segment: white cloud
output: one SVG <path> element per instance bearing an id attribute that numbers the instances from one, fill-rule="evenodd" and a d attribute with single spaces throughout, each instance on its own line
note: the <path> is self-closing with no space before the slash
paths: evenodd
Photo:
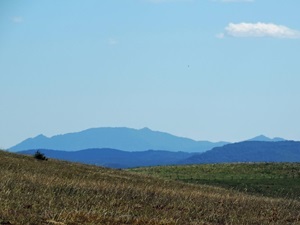
<path id="1" fill-rule="evenodd" d="M 11 18 L 11 21 L 15 23 L 20 23 L 24 22 L 24 21 L 23 17 L 19 16 L 15 16 Z"/>
<path id="2" fill-rule="evenodd" d="M 278 25 L 271 23 L 264 23 L 258 22 L 260 23 L 231 23 L 225 28 L 225 32 L 224 35 L 226 35 L 234 37 L 264 37 L 283 38 L 300 38 L 300 31 L 291 29 L 291 28 L 282 25 Z"/>

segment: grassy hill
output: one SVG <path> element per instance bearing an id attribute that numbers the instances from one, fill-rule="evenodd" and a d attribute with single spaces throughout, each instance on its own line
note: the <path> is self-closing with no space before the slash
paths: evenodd
<path id="1" fill-rule="evenodd" d="M 187 184 L 179 182 L 126 171 L 108 169 L 94 166 L 51 160 L 45 161 L 37 160 L 31 157 L 0 151 L 0 175 L 1 179 L 0 186 L 0 224 L 52 224 L 56 225 L 95 224 L 207 224 L 300 224 L 300 202 L 291 200 L 260 197 L 248 195 L 231 190 L 201 185 Z"/>
<path id="2" fill-rule="evenodd" d="M 300 163 L 231 163 L 227 164 L 209 164 L 191 165 L 177 166 L 155 167 L 148 167 L 133 169 L 132 171 L 169 179 L 182 181 L 188 183 L 207 185 L 222 187 L 256 195 L 261 196 L 288 198 L 300 201 Z"/>

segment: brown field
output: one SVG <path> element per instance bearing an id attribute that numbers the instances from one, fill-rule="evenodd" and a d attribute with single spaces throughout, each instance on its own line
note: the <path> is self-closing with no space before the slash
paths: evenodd
<path id="1" fill-rule="evenodd" d="M 32 157 L 19 155 L 0 151 L 0 224 L 51 224 L 55 225 L 74 224 L 162 224 L 300 224 L 300 202 L 292 199 L 269 198 L 250 195 L 236 191 L 196 184 L 189 184 L 120 170 L 115 170 L 92 166 L 52 160 L 45 161 L 37 160 Z"/>

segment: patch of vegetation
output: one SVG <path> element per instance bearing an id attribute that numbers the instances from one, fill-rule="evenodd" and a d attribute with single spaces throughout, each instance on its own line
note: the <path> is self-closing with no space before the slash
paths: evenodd
<path id="1" fill-rule="evenodd" d="M 48 158 L 42 153 L 38 150 L 37 150 L 34 155 L 34 158 L 40 160 L 48 160 Z"/>
<path id="2" fill-rule="evenodd" d="M 157 167 L 139 168 L 131 170 L 136 172 L 153 175 L 174 180 L 182 181 L 187 183 L 202 184 L 221 187 L 236 190 L 261 196 L 288 198 L 293 199 L 300 200 L 300 163 L 238 163 L 234 164 L 211 164 L 189 165 L 179 166 Z"/>
<path id="3" fill-rule="evenodd" d="M 0 208 L 0 223 L 29 225 L 30 224 L 55 224 L 66 225 L 84 224 L 88 225 L 97 224 L 137 224 L 161 225 L 172 224 L 255 224 L 300 224 L 300 202 L 294 200 L 269 198 L 253 196 L 231 190 L 201 185 L 189 184 L 121 170 L 115 170 L 99 167 L 66 162 L 49 159 L 47 163 L 41 163 L 29 156 L 19 155 L 0 151 L 0 197 L 1 201 Z"/>

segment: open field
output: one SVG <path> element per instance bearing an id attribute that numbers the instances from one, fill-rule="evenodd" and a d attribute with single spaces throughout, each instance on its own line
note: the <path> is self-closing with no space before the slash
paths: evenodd
<path id="1" fill-rule="evenodd" d="M 108 169 L 99 167 L 52 160 L 40 161 L 28 156 L 23 156 L 0 151 L 0 197 L 1 201 L 0 208 L 0 224 L 46 224 L 61 225 L 66 224 L 70 225 L 81 224 L 155 224 L 300 224 L 300 202 L 295 200 L 270 198 L 253 196 L 231 190 L 203 185 L 197 185 L 174 181 L 126 171 Z"/>
<path id="2" fill-rule="evenodd" d="M 300 200 L 300 163 L 239 163 L 235 164 L 213 164 L 191 165 L 178 166 L 156 167 L 141 168 L 133 169 L 132 171 L 148 174 L 169 179 L 182 181 L 188 183 L 203 184 L 227 188 L 236 190 L 261 196 L 288 198 L 298 200 Z"/>

